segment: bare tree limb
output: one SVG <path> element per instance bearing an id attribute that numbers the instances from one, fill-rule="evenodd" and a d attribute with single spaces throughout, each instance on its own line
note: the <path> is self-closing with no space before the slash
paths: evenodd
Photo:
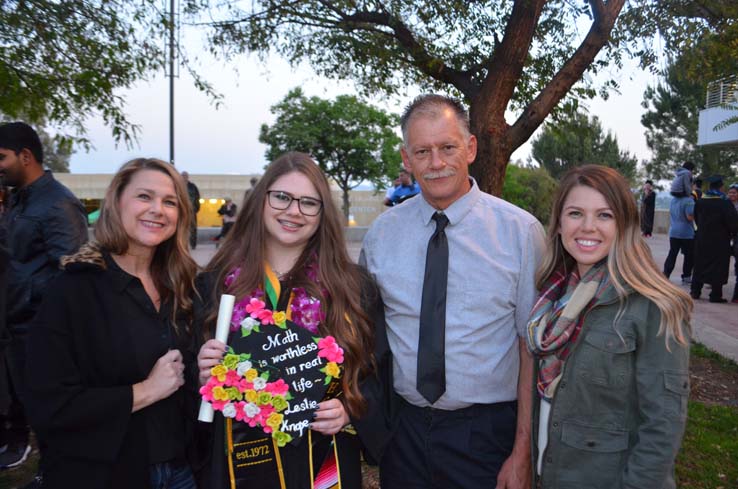
<path id="1" fill-rule="evenodd" d="M 580 80 L 585 71 L 589 67 L 600 50 L 608 41 L 615 22 L 623 6 L 625 0 L 608 0 L 595 15 L 595 19 L 586 37 L 579 47 L 540 93 L 527 107 L 509 130 L 509 144 L 514 148 L 524 143 L 540 125 L 557 104 L 569 91 L 576 82 Z"/>

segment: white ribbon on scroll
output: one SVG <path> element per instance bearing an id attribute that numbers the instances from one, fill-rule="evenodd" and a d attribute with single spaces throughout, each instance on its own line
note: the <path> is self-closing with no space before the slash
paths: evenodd
<path id="1" fill-rule="evenodd" d="M 216 326 L 215 339 L 227 344 L 227 342 L 235 299 L 234 295 L 222 294 L 220 302 Z M 214 413 L 212 406 L 209 402 L 202 400 L 198 416 L 198 420 L 204 422 L 212 422 Z"/>

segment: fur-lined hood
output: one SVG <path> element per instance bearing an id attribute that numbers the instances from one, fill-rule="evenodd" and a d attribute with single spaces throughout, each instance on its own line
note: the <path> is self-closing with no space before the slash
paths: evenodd
<path id="1" fill-rule="evenodd" d="M 83 245 L 75 254 L 63 256 L 60 260 L 60 265 L 63 270 L 73 270 L 93 268 L 102 270 L 106 270 L 107 266 L 102 249 L 98 243 L 91 241 Z"/>

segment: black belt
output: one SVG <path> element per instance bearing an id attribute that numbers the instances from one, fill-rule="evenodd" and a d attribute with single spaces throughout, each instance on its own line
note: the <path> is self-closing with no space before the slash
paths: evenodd
<path id="1" fill-rule="evenodd" d="M 399 396 L 404 409 L 408 409 L 426 418 L 470 418 L 479 416 L 480 413 L 492 410 L 493 411 L 507 409 L 511 408 L 517 410 L 517 400 L 486 404 L 482 403 L 473 404 L 466 407 L 454 410 L 447 410 L 435 408 L 430 406 L 422 407 L 416 406 L 410 403 L 400 396 Z"/>

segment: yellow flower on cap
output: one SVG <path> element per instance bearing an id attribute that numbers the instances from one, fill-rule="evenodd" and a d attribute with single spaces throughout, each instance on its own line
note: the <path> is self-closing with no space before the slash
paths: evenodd
<path id="1" fill-rule="evenodd" d="M 338 378 L 339 376 L 340 378 L 340 369 L 338 365 L 334 362 L 328 362 L 326 365 L 325 369 L 325 373 L 330 376 Z"/>
<path id="2" fill-rule="evenodd" d="M 245 377 L 247 381 L 251 382 L 255 381 L 254 380 L 258 375 L 258 374 L 257 370 L 252 368 L 252 369 L 247 370 L 245 373 Z"/>
<path id="3" fill-rule="evenodd" d="M 286 320 L 286 316 L 285 312 L 281 311 L 276 311 L 278 312 L 274 312 L 272 317 L 273 317 L 274 322 L 278 325 L 282 325 L 284 324 Z"/>
<path id="4" fill-rule="evenodd" d="M 225 381 L 225 377 L 228 370 L 224 365 L 220 364 L 218 365 L 217 365 L 211 369 L 211 376 L 212 376 L 217 378 L 219 382 L 223 382 Z"/>
<path id="5" fill-rule="evenodd" d="M 215 386 L 212 391 L 213 397 L 215 400 L 222 401 L 229 400 L 229 398 L 228 394 L 225 389 L 221 386 Z"/>
<path id="6" fill-rule="evenodd" d="M 258 399 L 258 394 L 256 391 L 252 390 L 247 390 L 245 394 L 245 400 L 251 403 L 256 403 Z"/>
<path id="7" fill-rule="evenodd" d="M 275 431 L 277 431 L 281 424 L 283 420 L 284 416 L 281 414 L 274 412 L 267 418 L 266 424 L 270 427 Z"/>

